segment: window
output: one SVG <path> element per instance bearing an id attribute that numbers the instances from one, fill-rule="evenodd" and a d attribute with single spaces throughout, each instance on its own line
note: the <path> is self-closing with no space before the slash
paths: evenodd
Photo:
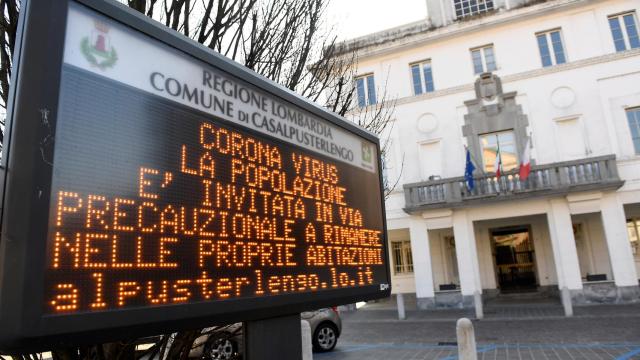
<path id="1" fill-rule="evenodd" d="M 563 46 L 561 34 L 560 30 L 552 30 L 550 31 L 536 34 L 540 54 L 543 67 L 547 67 L 553 65 L 562 64 L 566 62 L 565 52 Z"/>
<path id="2" fill-rule="evenodd" d="M 640 47 L 640 41 L 638 33 L 636 17 L 635 16 L 635 12 L 631 12 L 627 13 L 608 17 L 609 24 L 613 39 L 616 51 L 618 52 Z"/>
<path id="3" fill-rule="evenodd" d="M 425 62 L 416 63 L 411 65 L 411 72 L 414 90 L 414 94 L 417 95 L 427 92 L 434 92 L 434 87 L 431 63 L 430 61 L 423 61 Z"/>
<path id="4" fill-rule="evenodd" d="M 456 16 L 457 19 L 460 19 L 464 17 L 478 14 L 487 12 L 494 9 L 493 0 L 453 0 Z"/>
<path id="5" fill-rule="evenodd" d="M 636 154 L 640 155 L 640 108 L 633 108 L 625 110 L 626 112 L 632 140 Z"/>
<path id="6" fill-rule="evenodd" d="M 413 273 L 413 265 L 411 249 L 410 241 L 395 241 L 391 243 L 392 247 L 395 274 L 400 274 Z"/>
<path id="7" fill-rule="evenodd" d="M 377 103 L 376 102 L 375 85 L 374 78 L 373 74 L 361 76 L 356 78 L 356 87 L 358 106 L 363 107 Z"/>
<path id="8" fill-rule="evenodd" d="M 483 47 L 471 49 L 472 62 L 473 61 L 474 74 L 480 74 L 484 72 L 489 72 L 497 70 L 494 53 L 493 45 L 489 45 Z"/>
<path id="9" fill-rule="evenodd" d="M 505 131 L 491 133 L 480 135 L 480 143 L 482 154 L 483 164 L 485 172 L 494 172 L 497 170 L 494 168 L 498 147 L 499 144 L 500 153 L 502 164 L 502 170 L 507 171 L 516 168 L 518 165 L 518 159 L 515 140 L 513 130 Z"/>

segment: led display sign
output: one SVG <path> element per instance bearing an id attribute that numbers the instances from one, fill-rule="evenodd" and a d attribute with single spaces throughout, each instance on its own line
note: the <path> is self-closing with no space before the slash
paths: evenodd
<path id="1" fill-rule="evenodd" d="M 280 87 L 118 5 L 99 1 L 31 1 L 23 6 L 13 93 L 3 163 L 2 235 L 0 253 L 0 349 L 7 350 L 119 339 L 223 323 L 273 317 L 321 307 L 383 297 L 390 293 L 378 138 Z"/>

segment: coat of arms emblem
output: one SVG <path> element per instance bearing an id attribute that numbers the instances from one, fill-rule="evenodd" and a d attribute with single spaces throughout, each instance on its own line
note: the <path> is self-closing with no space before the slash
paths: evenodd
<path id="1" fill-rule="evenodd" d="M 363 142 L 362 145 L 362 161 L 369 164 L 372 163 L 373 159 L 373 151 L 372 147 L 367 144 Z"/>
<path id="2" fill-rule="evenodd" d="M 111 44 L 109 34 L 108 36 L 109 26 L 105 23 L 97 20 L 93 23 L 95 28 L 91 35 L 83 38 L 81 42 L 81 51 L 91 65 L 98 67 L 101 71 L 114 66 L 118 58 L 115 48 Z"/>

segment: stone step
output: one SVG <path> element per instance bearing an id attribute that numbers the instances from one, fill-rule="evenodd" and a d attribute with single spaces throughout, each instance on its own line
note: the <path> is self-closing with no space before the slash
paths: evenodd
<path id="1" fill-rule="evenodd" d="M 548 292 L 530 291 L 526 292 L 514 292 L 500 293 L 495 297 L 498 299 L 554 299 L 554 296 Z"/>

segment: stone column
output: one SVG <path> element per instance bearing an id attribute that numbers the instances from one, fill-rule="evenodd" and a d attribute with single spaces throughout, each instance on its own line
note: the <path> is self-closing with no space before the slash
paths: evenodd
<path id="1" fill-rule="evenodd" d="M 583 289 L 581 276 L 570 211 L 567 200 L 563 198 L 550 200 L 550 205 L 547 217 L 551 242 L 558 281 L 558 286 L 561 291 L 564 287 L 568 289 L 574 302 L 582 302 L 582 289 Z"/>
<path id="2" fill-rule="evenodd" d="M 431 260 L 430 247 L 426 221 L 420 217 L 416 216 L 412 216 L 410 220 L 410 235 L 414 274 L 416 290 L 417 304 L 418 308 L 422 310 L 435 307 L 433 278 Z"/>
<path id="3" fill-rule="evenodd" d="M 640 295 L 640 291 L 638 287 L 638 276 L 636 272 L 635 264 L 626 226 L 626 218 L 623 206 L 614 191 L 603 195 L 601 202 L 601 213 L 603 225 L 615 283 L 618 289 L 618 300 L 637 300 Z"/>
<path id="4" fill-rule="evenodd" d="M 473 224 L 469 219 L 468 214 L 466 210 L 458 210 L 453 212 L 453 226 L 455 242 L 455 248 L 463 303 L 463 307 L 474 307 L 474 293 L 482 294 L 479 263 Z"/>

